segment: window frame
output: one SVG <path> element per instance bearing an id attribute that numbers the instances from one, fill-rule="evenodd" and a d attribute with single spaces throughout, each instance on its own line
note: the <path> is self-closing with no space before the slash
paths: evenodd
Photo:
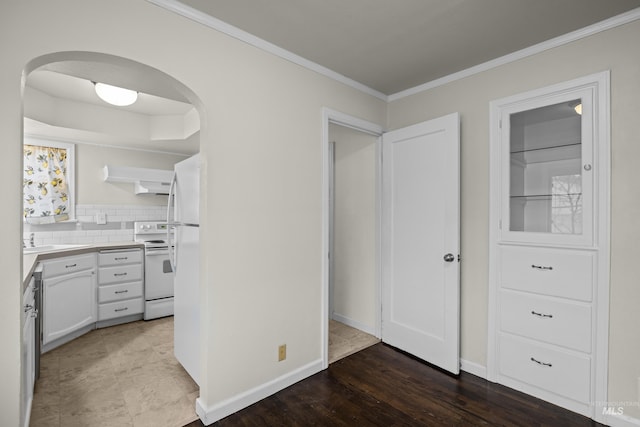
<path id="1" fill-rule="evenodd" d="M 23 145 L 28 145 L 51 148 L 65 149 L 67 152 L 67 169 L 66 178 L 68 189 L 67 195 L 69 202 L 69 206 L 67 211 L 68 219 L 59 221 L 51 220 L 55 216 L 45 217 L 23 217 L 23 223 L 38 225 L 42 224 L 67 223 L 77 221 L 75 210 L 76 202 L 75 173 L 75 144 L 69 141 L 53 140 L 45 137 L 28 135 L 24 134 Z M 23 180 L 24 178 L 24 155 L 22 160 Z M 23 207 L 24 205 L 24 191 L 23 193 Z"/>

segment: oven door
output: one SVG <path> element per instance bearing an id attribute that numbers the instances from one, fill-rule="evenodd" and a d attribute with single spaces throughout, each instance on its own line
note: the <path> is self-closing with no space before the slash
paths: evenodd
<path id="1" fill-rule="evenodd" d="M 171 297 L 174 295 L 173 274 L 171 267 L 168 248 L 145 248 L 145 299 L 148 300 Z"/>

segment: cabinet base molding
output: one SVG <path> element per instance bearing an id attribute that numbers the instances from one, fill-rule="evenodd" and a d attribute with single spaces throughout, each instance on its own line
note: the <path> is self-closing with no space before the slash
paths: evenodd
<path id="1" fill-rule="evenodd" d="M 499 376 L 496 382 L 507 387 L 514 389 L 547 402 L 577 413 L 592 419 L 595 419 L 595 415 L 590 405 L 578 402 L 570 399 L 545 390 L 540 389 L 527 383 L 521 382 L 512 378 L 503 376 Z"/>
<path id="2" fill-rule="evenodd" d="M 42 354 L 61 346 L 95 329 L 103 328 L 132 322 L 142 320 L 144 315 L 140 313 L 127 316 L 101 321 L 88 325 L 61 338 L 42 346 Z"/>
<path id="3" fill-rule="evenodd" d="M 109 327 L 141 320 L 143 319 L 143 314 L 141 313 L 110 319 L 99 321 L 95 324 L 97 329 Z"/>
<path id="4" fill-rule="evenodd" d="M 95 329 L 95 322 L 82 328 L 68 334 L 58 339 L 48 343 L 42 346 L 42 354 L 61 346 Z"/>

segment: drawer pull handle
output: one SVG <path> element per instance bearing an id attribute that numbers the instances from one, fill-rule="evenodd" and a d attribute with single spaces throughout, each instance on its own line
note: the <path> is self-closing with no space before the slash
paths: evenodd
<path id="1" fill-rule="evenodd" d="M 119 294 L 126 293 L 129 291 L 127 290 L 121 290 L 119 291 L 115 291 L 115 294 Z"/>
<path id="2" fill-rule="evenodd" d="M 553 267 L 551 266 L 541 266 L 533 264 L 530 266 L 535 269 L 542 270 L 553 270 Z"/>
<path id="3" fill-rule="evenodd" d="M 126 260 L 129 258 L 127 257 L 116 257 L 113 259 L 117 261 L 122 260 Z"/>
<path id="4" fill-rule="evenodd" d="M 77 263 L 76 263 L 69 265 L 65 265 L 65 268 L 72 268 L 77 266 Z"/>
<path id="5" fill-rule="evenodd" d="M 536 312 L 532 310 L 531 313 L 533 315 L 543 318 L 553 318 L 553 315 L 551 314 L 545 314 Z"/>
<path id="6" fill-rule="evenodd" d="M 123 273 L 114 273 L 114 276 L 118 277 L 121 276 L 125 276 L 128 274 L 125 272 Z"/>
<path id="7" fill-rule="evenodd" d="M 116 309 L 113 311 L 118 312 L 124 311 L 128 310 L 128 307 L 125 307 L 123 308 Z"/>
<path id="8" fill-rule="evenodd" d="M 534 359 L 536 358 L 531 357 L 530 360 L 542 366 L 551 367 L 552 367 L 552 364 L 550 363 L 541 362 L 541 361 Z"/>

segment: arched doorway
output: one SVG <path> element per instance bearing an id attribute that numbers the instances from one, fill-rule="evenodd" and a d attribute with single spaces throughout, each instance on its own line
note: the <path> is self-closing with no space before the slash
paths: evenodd
<path id="1" fill-rule="evenodd" d="M 75 211 L 71 218 L 54 223 L 22 222 L 23 235 L 32 236 L 33 245 L 46 245 L 46 239 L 78 239 L 87 244 L 114 239 L 129 240 L 132 234 L 132 223 L 138 219 L 162 219 L 160 206 L 166 205 L 166 196 L 135 196 L 129 184 L 105 184 L 100 171 L 105 162 L 156 169 L 172 169 L 172 163 L 199 152 L 199 131 L 202 126 L 202 106 L 197 96 L 187 87 L 162 71 L 129 59 L 93 52 L 60 52 L 36 58 L 25 68 L 25 84 L 23 100 L 25 138 L 68 143 L 75 145 L 75 193 L 71 202 Z M 114 327 L 94 330 L 50 351 L 43 360 L 43 376 L 37 390 L 47 394 L 41 406 L 36 395 L 31 425 L 48 424 L 47 413 L 57 418 L 62 425 L 102 416 L 112 419 L 158 416 L 167 423 L 188 421 L 196 418 L 194 410 L 198 389 L 180 372 L 181 366 L 174 360 L 172 342 L 167 339 L 172 323 L 166 319 L 155 322 L 133 322 Z M 94 81 L 139 92 L 139 101 L 129 107 L 112 107 L 95 98 Z M 154 396 L 152 402 L 142 396 Z"/>

